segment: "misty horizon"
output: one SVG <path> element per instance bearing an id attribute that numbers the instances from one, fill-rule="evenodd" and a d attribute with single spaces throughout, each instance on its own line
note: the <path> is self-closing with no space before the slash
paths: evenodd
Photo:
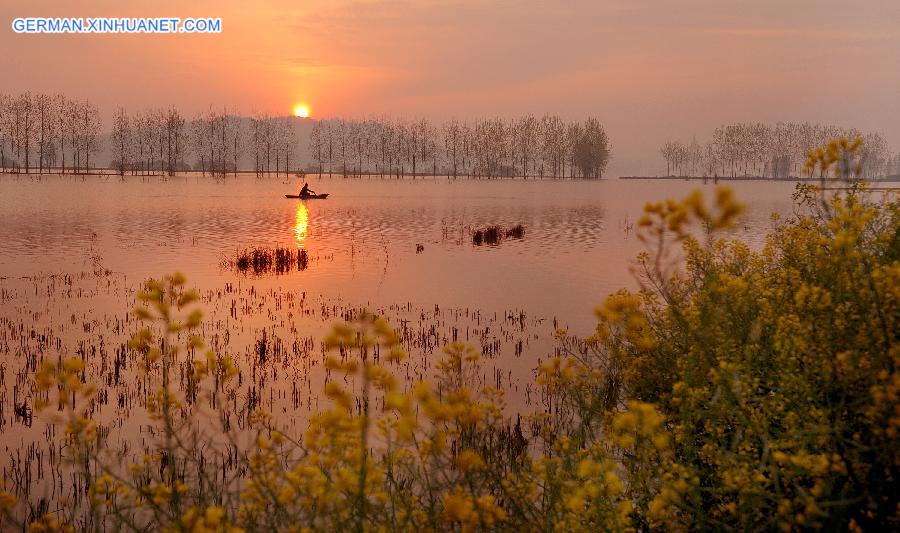
<path id="1" fill-rule="evenodd" d="M 12 1 L 0 6 L 0 17 L 8 22 L 15 16 L 216 16 L 222 19 L 222 34 L 182 36 L 114 35 L 16 35 L 8 28 L 0 34 L 0 48 L 17 51 L 0 58 L 2 71 L 18 73 L 5 82 L 6 91 L 58 92 L 62 86 L 71 97 L 103 101 L 102 120 L 108 125 L 117 105 L 136 110 L 159 105 L 176 105 L 188 118 L 212 105 L 286 116 L 299 101 L 309 103 L 312 118 L 385 116 L 435 119 L 556 114 L 566 121 L 595 116 L 603 122 L 614 146 L 611 174 L 658 173 L 658 148 L 669 139 L 703 140 L 716 126 L 736 122 L 811 122 L 881 133 L 894 151 L 900 146 L 900 71 L 893 66 L 900 55 L 900 4 L 887 0 L 872 1 L 859 6 L 838 2 L 758 2 L 751 5 L 727 5 L 707 0 L 685 2 L 568 2 L 563 4 L 448 2 L 311 2 L 298 6 L 278 1 L 255 3 L 252 9 L 201 2 L 187 8 L 177 4 L 82 2 L 78 5 L 54 6 Z"/>

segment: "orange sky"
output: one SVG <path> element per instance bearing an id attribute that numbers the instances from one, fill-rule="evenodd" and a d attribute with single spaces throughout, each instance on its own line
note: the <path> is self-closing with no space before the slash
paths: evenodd
<path id="1" fill-rule="evenodd" d="M 614 145 L 613 172 L 655 171 L 658 146 L 669 137 L 704 139 L 717 124 L 733 121 L 819 121 L 883 132 L 894 150 L 900 149 L 900 0 L 760 0 L 741 2 L 718 0 L 511 1 L 269 0 L 202 2 L 97 0 L 81 2 L 5 0 L 0 5 L 0 91 L 14 93 L 23 90 L 61 92 L 98 101 L 107 118 L 118 104 L 131 108 L 176 104 L 190 115 L 212 104 L 230 106 L 248 113 L 259 110 L 288 115 L 296 101 L 308 101 L 314 116 L 423 115 L 435 118 L 556 113 L 570 120 L 594 114 L 605 123 Z M 221 16 L 224 28 L 221 35 L 16 35 L 9 25 L 18 16 Z"/>

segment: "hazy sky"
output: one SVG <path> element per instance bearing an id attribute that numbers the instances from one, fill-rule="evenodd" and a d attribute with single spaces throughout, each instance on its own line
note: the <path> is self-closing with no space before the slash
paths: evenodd
<path id="1" fill-rule="evenodd" d="M 314 117 L 371 115 L 449 117 L 556 113 L 567 119 L 597 116 L 606 126 L 614 147 L 613 173 L 656 172 L 662 163 L 656 148 L 669 137 L 704 140 L 714 126 L 728 121 L 818 121 L 882 132 L 896 151 L 900 144 L 900 0 L 677 0 L 509 1 L 273 0 L 177 2 L 173 1 L 67 1 L 3 0 L 0 4 L 0 91 L 13 93 L 25 90 L 60 92 L 97 101 L 108 119 L 118 104 L 134 109 L 175 104 L 190 115 L 212 104 L 288 115 L 295 101 L 309 102 Z M 18 16 L 135 16 L 222 17 L 223 33 L 216 35 L 20 35 L 12 32 L 10 21 Z"/>

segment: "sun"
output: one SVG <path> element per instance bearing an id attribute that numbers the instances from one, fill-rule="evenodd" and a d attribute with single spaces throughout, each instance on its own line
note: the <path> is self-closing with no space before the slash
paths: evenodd
<path id="1" fill-rule="evenodd" d="M 293 113 L 295 117 L 306 118 L 310 117 L 310 108 L 307 104 L 303 103 L 299 103 L 294 106 Z"/>

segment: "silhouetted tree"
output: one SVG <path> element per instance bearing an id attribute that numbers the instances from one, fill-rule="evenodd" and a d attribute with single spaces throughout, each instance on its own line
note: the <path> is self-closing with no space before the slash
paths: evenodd
<path id="1" fill-rule="evenodd" d="M 840 137 L 863 138 L 864 146 L 860 159 L 863 177 L 872 178 L 885 175 L 891 155 L 886 142 L 879 133 L 865 133 L 853 128 L 847 129 L 831 125 L 780 122 L 773 126 L 761 123 L 742 123 L 723 125 L 714 129 L 710 142 L 699 150 L 694 143 L 686 147 L 684 158 L 689 172 L 693 174 L 698 166 L 705 175 L 756 176 L 767 176 L 775 178 L 784 178 L 791 175 L 799 176 L 807 153 L 817 147 L 826 144 L 831 139 Z M 666 161 L 668 175 L 676 168 L 681 173 L 683 164 L 679 150 L 682 144 L 676 141 L 667 141 L 659 151 Z"/>
<path id="2" fill-rule="evenodd" d="M 602 178 L 602 174 L 609 160 L 610 152 L 608 137 L 598 119 L 590 118 L 586 121 L 576 142 L 574 152 L 574 160 L 583 178 Z"/>
<path id="3" fill-rule="evenodd" d="M 131 158 L 133 133 L 130 119 L 124 108 L 119 107 L 116 112 L 113 121 L 112 139 L 115 152 L 115 164 L 116 168 L 119 172 L 120 176 L 124 176 L 126 169 L 131 168 L 132 164 Z"/>

